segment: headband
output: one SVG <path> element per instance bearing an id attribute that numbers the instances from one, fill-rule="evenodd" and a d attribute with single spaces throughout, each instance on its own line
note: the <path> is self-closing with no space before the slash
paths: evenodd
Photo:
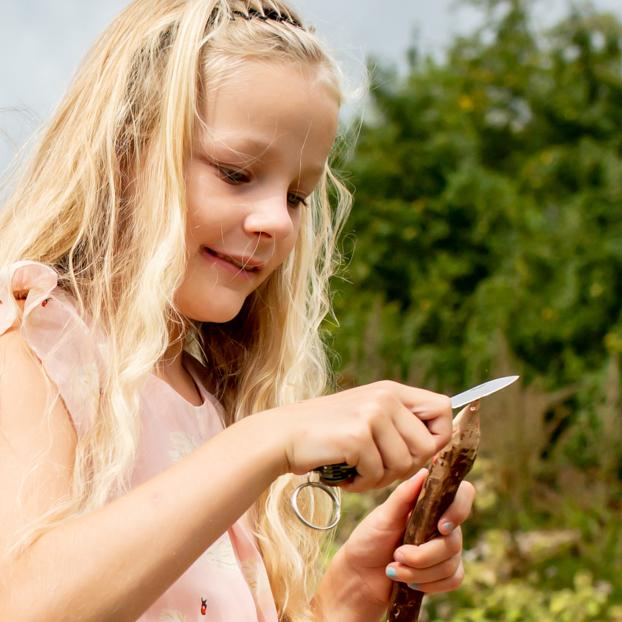
<path id="1" fill-rule="evenodd" d="M 304 30 L 304 26 L 297 20 L 290 16 L 282 14 L 273 9 L 267 9 L 262 12 L 256 9 L 250 8 L 247 13 L 240 11 L 233 11 L 234 19 L 236 15 L 248 20 L 255 18 L 265 21 L 270 20 L 291 25 Z"/>

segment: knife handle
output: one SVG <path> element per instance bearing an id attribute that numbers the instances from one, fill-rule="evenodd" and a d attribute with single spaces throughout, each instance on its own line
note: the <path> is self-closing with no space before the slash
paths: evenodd
<path id="1" fill-rule="evenodd" d="M 358 475 L 356 468 L 351 466 L 344 462 L 342 463 L 318 467 L 312 470 L 320 474 L 320 481 L 328 485 L 336 485 L 341 483 Z"/>

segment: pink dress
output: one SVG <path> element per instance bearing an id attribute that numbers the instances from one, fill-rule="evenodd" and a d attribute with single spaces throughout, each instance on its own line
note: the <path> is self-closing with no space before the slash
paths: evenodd
<path id="1" fill-rule="evenodd" d="M 82 434 L 96 415 L 97 394 L 105 357 L 100 333 L 89 329 L 69 295 L 56 286 L 58 275 L 54 269 L 39 262 L 19 261 L 0 269 L 0 336 L 16 323 L 22 335 L 58 388 L 78 434 Z M 140 617 L 139 622 L 255 622 L 277 622 L 278 618 L 266 571 L 255 539 L 248 527 L 246 513 L 214 542 L 158 600 Z M 194 379 L 203 398 L 203 405 L 195 406 L 188 402 L 169 385 L 154 374 L 150 374 L 141 394 L 141 436 L 132 482 L 133 487 L 161 472 L 223 429 L 222 408 L 201 382 L 196 359 L 184 352 L 184 366 Z M 27 294 L 23 314 L 15 299 L 18 292 L 22 298 Z M 205 615 L 201 610 L 204 603 Z"/>

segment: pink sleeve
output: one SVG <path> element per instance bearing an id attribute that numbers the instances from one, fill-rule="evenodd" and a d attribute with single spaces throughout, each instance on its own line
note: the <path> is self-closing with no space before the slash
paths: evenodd
<path id="1" fill-rule="evenodd" d="M 83 434 L 94 419 L 98 407 L 102 373 L 102 356 L 91 331 L 80 316 L 69 295 L 57 286 L 58 273 L 49 266 L 39 262 L 24 260 L 0 268 L 0 336 L 13 326 L 17 325 L 24 339 L 41 362 L 48 376 L 56 385 L 71 416 L 78 435 Z M 23 313 L 16 301 L 16 297 L 25 298 Z"/>

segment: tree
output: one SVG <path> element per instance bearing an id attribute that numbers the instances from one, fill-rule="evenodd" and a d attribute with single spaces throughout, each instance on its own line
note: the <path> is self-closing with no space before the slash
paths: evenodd
<path id="1" fill-rule="evenodd" d="M 340 162 L 357 194 L 344 241 L 348 254 L 347 281 L 335 282 L 335 303 L 341 326 L 330 334 L 341 361 L 342 385 L 390 377 L 451 394 L 494 375 L 495 370 L 510 359 L 524 386 L 545 405 L 539 418 L 541 434 L 533 467 L 524 474 L 524 464 L 510 465 L 522 494 L 500 502 L 517 521 L 537 482 L 563 495 L 568 473 L 588 473 L 584 503 L 595 501 L 589 488 L 591 478 L 605 479 L 607 492 L 599 502 L 603 511 L 619 511 L 622 469 L 622 407 L 620 399 L 620 358 L 622 351 L 622 106 L 622 25 L 613 15 L 599 14 L 587 6 L 576 7 L 549 32 L 540 32 L 533 24 L 528 2 L 517 0 L 479 0 L 486 17 L 480 30 L 453 43 L 443 61 L 434 61 L 414 48 L 408 53 L 409 71 L 403 79 L 387 67 L 373 67 L 372 121 L 362 125 L 353 157 Z M 610 542 L 622 557 L 622 538 L 618 530 Z M 551 518 L 554 514 L 544 497 L 537 511 Z M 493 461 L 499 456 L 493 444 L 489 447 Z M 611 571 L 622 575 L 620 561 Z"/>

